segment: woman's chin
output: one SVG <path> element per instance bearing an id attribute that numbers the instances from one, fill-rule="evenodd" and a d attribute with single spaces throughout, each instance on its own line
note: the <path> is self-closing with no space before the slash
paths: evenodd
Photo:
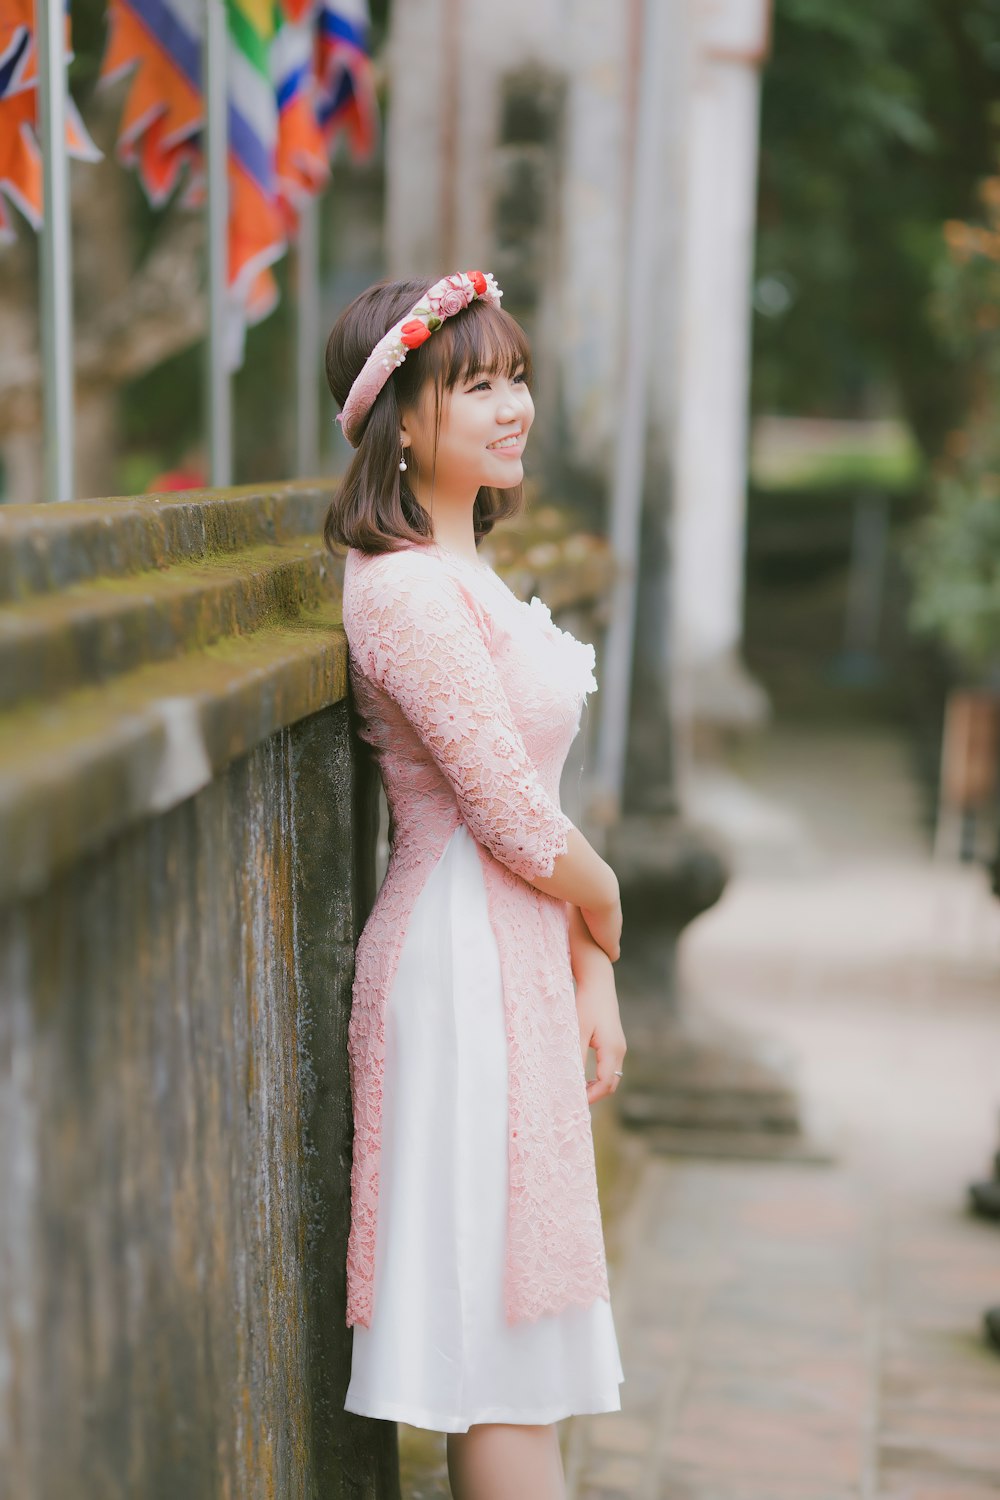
<path id="1" fill-rule="evenodd" d="M 524 477 L 523 466 L 520 455 L 490 467 L 494 470 L 483 481 L 484 486 L 499 489 L 511 488 L 521 483 Z"/>

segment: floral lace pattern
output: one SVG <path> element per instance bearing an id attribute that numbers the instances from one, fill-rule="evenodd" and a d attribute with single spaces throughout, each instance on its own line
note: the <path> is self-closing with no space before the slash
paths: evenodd
<path id="1" fill-rule="evenodd" d="M 378 759 L 390 813 L 390 854 L 386 874 L 357 947 L 348 1047 L 354 1117 L 351 1224 L 347 1257 L 347 1324 L 370 1324 L 373 1300 L 386 1007 L 415 899 L 460 821 L 476 837 L 501 964 L 509 1067 L 509 1190 L 505 1287 L 506 1321 L 512 1323 L 609 1295 L 590 1115 L 575 1006 L 566 903 L 535 889 L 527 880 L 551 873 L 572 824 L 559 805 L 559 779 L 588 693 L 596 689 L 594 647 L 557 628 L 542 600 L 520 601 L 494 572 L 436 546 L 413 545 L 391 554 L 369 555 L 351 548 L 345 564 L 343 606 L 351 688 L 363 735 Z"/>

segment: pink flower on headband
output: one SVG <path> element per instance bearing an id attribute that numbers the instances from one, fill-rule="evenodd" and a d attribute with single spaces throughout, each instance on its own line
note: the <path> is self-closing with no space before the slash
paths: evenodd
<path id="1" fill-rule="evenodd" d="M 433 313 L 442 318 L 452 316 L 463 310 L 476 295 L 476 290 L 469 277 L 458 273 L 445 278 L 428 294 L 427 301 Z"/>

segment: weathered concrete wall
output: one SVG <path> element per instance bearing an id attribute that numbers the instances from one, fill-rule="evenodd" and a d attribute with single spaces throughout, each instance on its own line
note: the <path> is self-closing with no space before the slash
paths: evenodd
<path id="1" fill-rule="evenodd" d="M 376 772 L 352 726 L 337 568 L 318 539 L 329 494 L 313 485 L 281 486 L 0 510 L 0 1389 L 0 1495 L 16 1500 L 312 1500 L 399 1497 L 396 1426 L 344 1413 L 352 1337 L 344 1318 L 352 1128 L 346 1037 L 356 941 L 375 894 L 380 799 Z M 566 516 L 544 505 L 491 541 L 491 556 L 522 598 L 538 591 L 585 636 L 608 595 L 609 553 L 598 539 L 571 533 Z"/>
<path id="2" fill-rule="evenodd" d="M 326 495 L 287 490 L 12 511 L 0 519 L 0 655 L 21 668 L 9 676 L 0 727 L 0 1135 L 0 1493 L 21 1500 L 398 1496 L 396 1427 L 343 1412 L 352 1334 L 343 1321 L 352 1133 L 346 1039 L 355 939 L 373 898 L 377 780 L 351 729 L 337 586 L 317 541 Z"/>
<path id="3" fill-rule="evenodd" d="M 181 806 L 116 838 L 35 898 L 9 906 L 0 918 L 3 965 L 3 1122 L 9 1180 L 3 1193 L 8 1282 L 4 1298 L 10 1405 L 6 1473 L 12 1496 L 294 1496 L 390 1492 L 387 1448 L 382 1491 L 360 1489 L 362 1475 L 376 1476 L 375 1456 L 338 1410 L 351 1345 L 341 1310 L 350 1132 L 345 1040 L 360 877 L 351 815 L 357 790 L 344 702 L 268 739 Z"/>

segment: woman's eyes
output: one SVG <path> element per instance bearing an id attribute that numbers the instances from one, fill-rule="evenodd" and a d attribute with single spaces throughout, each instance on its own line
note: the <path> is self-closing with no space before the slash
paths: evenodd
<path id="1" fill-rule="evenodd" d="M 471 390 L 478 390 L 484 387 L 489 387 L 491 383 L 488 379 L 483 379 L 472 387 Z M 526 381 L 526 376 L 524 372 L 520 372 L 512 378 L 516 381 Z"/>

